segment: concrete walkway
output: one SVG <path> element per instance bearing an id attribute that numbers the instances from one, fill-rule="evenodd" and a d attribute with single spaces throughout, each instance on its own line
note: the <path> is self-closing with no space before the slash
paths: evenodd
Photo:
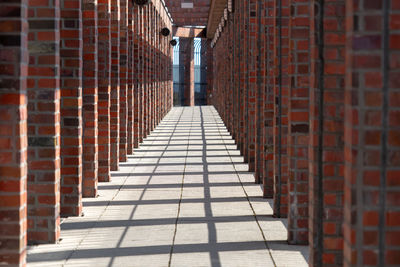
<path id="1" fill-rule="evenodd" d="M 308 246 L 287 246 L 286 220 L 272 218 L 272 201 L 263 199 L 259 185 L 255 185 L 253 175 L 247 172 L 248 168 L 214 108 L 208 106 L 189 108 L 174 108 L 128 161 L 120 164 L 120 170 L 112 173 L 112 183 L 99 183 L 99 197 L 91 199 L 84 199 L 84 216 L 64 219 L 61 226 L 61 239 L 59 244 L 34 246 L 28 249 L 28 266 L 122 266 L 155 267 L 180 266 L 184 267 L 201 266 L 223 267 L 290 266 L 300 267 L 307 266 L 308 256 Z"/>

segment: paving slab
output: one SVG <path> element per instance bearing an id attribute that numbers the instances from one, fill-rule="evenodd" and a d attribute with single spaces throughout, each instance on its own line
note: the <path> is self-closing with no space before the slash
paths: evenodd
<path id="1" fill-rule="evenodd" d="M 201 107 L 175 107 L 133 154 L 128 156 L 128 161 L 120 164 L 120 170 L 111 173 L 112 181 L 108 183 L 99 183 L 99 196 L 95 198 L 84 198 L 83 216 L 64 218 L 61 225 L 61 239 L 57 244 L 32 246 L 28 249 L 28 266 L 68 266 L 185 267 L 221 267 L 292 266 L 297 267 L 308 266 L 308 246 L 289 246 L 286 241 L 287 237 L 287 220 L 272 217 L 272 200 L 262 198 L 262 191 L 259 185 L 254 184 L 254 175 L 250 173 L 234 141 L 226 129 L 216 110 L 210 106 Z"/>

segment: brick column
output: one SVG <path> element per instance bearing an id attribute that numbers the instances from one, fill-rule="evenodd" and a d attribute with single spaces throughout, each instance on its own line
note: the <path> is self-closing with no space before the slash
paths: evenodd
<path id="1" fill-rule="evenodd" d="M 256 125 L 257 129 L 256 140 L 255 139 L 256 144 L 255 177 L 257 183 L 263 183 L 264 177 L 265 137 L 265 127 L 264 123 L 265 117 L 264 111 L 265 101 L 265 71 L 266 73 L 265 64 L 265 59 L 264 59 L 266 50 L 265 45 L 265 22 L 264 18 L 265 10 L 264 5 L 265 5 L 263 0 L 257 0 L 256 16 L 257 32 L 258 37 L 256 41 L 257 51 L 257 56 L 256 60 L 257 64 L 257 81 L 256 79 L 257 85 L 256 112 L 257 116 Z"/>
<path id="2" fill-rule="evenodd" d="M 290 82 L 288 116 L 289 123 L 288 132 L 288 160 L 289 178 L 288 182 L 289 196 L 288 237 L 289 244 L 308 244 L 308 166 L 309 114 L 309 75 L 310 71 L 309 48 L 309 2 L 302 0 L 290 0 L 290 7 L 291 11 L 289 25 L 289 34 L 290 38 L 289 49 L 289 68 Z"/>
<path id="3" fill-rule="evenodd" d="M 287 189 L 288 173 L 287 137 L 288 131 L 288 99 L 289 93 L 288 58 L 289 38 L 288 34 L 289 20 L 289 16 L 290 12 L 288 0 L 282 1 L 275 0 L 274 5 L 274 60 L 274 97 L 275 103 L 274 108 L 273 133 L 274 155 L 274 214 L 278 217 L 286 217 L 288 213 L 288 187 Z M 302 114 L 293 114 L 292 119 L 296 120 L 303 119 Z"/>
<path id="4" fill-rule="evenodd" d="M 344 63 L 345 29 L 344 17 L 345 13 L 345 0 L 328 1 L 316 0 L 310 2 L 310 41 L 311 49 L 310 104 L 309 173 L 309 217 L 310 266 L 337 266 L 343 263 L 343 235 L 342 231 L 343 215 L 343 178 L 344 160 L 343 145 L 344 79 L 345 67 Z M 324 9 L 315 9 L 323 3 Z"/>
<path id="5" fill-rule="evenodd" d="M 97 194 L 98 172 L 98 61 L 97 57 L 98 47 L 98 29 L 97 0 L 85 0 L 82 2 L 83 20 L 83 126 L 83 197 L 95 197 Z"/>
<path id="6" fill-rule="evenodd" d="M 145 8 L 141 7 L 139 9 L 139 62 L 138 66 L 139 80 L 138 85 L 139 83 L 139 99 L 140 107 L 139 112 L 140 110 L 139 117 L 139 143 L 142 143 L 144 138 L 145 132 L 145 120 L 144 122 L 145 114 L 145 78 L 144 59 L 145 61 L 144 55 L 145 51 L 144 32 L 144 16 Z"/>
<path id="7" fill-rule="evenodd" d="M 240 138 L 240 126 L 241 120 L 240 116 L 241 112 L 240 107 L 241 104 L 239 100 L 240 98 L 240 92 L 239 88 L 240 78 L 240 44 L 241 46 L 240 38 L 240 34 L 239 11 L 239 4 L 238 4 L 233 15 L 233 21 L 234 25 L 233 34 L 233 52 L 234 56 L 233 61 L 234 65 L 233 70 L 235 74 L 234 77 L 234 96 L 233 100 L 234 108 L 234 117 L 235 123 L 233 133 L 233 137 L 239 148 Z M 214 71 L 214 77 L 217 77 L 219 75 Z M 216 51 L 213 51 L 214 56 Z M 214 60 L 212 57 L 210 60 Z"/>
<path id="8" fill-rule="evenodd" d="M 58 1 L 48 0 L 49 1 L 34 2 L 30 1 L 29 10 L 29 67 L 28 90 L 29 101 L 28 110 L 29 114 L 28 121 L 28 142 L 29 146 L 28 157 L 28 240 L 33 243 L 53 243 L 58 240 L 60 231 L 60 155 L 60 64 L 59 48 L 60 36 L 59 25 L 60 13 Z"/>
<path id="9" fill-rule="evenodd" d="M 160 33 L 161 29 L 159 23 L 160 19 L 159 15 L 157 11 L 155 11 L 156 26 L 155 33 L 155 42 L 154 40 L 155 46 L 154 48 L 155 52 L 155 64 L 154 62 L 155 68 L 155 98 L 155 126 L 157 126 L 159 122 L 160 116 L 160 100 L 159 102 L 160 90 L 160 66 L 159 55 L 160 57 L 159 49 L 161 44 Z"/>
<path id="10" fill-rule="evenodd" d="M 119 75 L 120 69 L 120 52 L 119 48 L 120 44 L 120 31 L 119 27 L 120 19 L 120 0 L 111 0 L 111 91 L 110 122 L 110 165 L 111 171 L 117 171 L 119 168 L 119 159 L 120 127 L 120 115 L 119 117 L 120 109 L 120 79 Z"/>
<path id="11" fill-rule="evenodd" d="M 160 33 L 161 30 L 160 21 L 161 20 L 159 15 L 157 11 L 156 15 L 157 13 L 156 19 L 157 17 L 156 26 L 157 24 L 156 33 L 156 42 L 155 40 L 156 45 L 155 49 L 156 63 L 155 62 L 156 70 L 156 125 L 158 125 L 160 121 L 160 118 L 162 110 L 162 105 L 160 99 L 160 94 L 162 85 L 161 84 L 161 74 L 160 70 L 161 66 L 160 56 L 161 56 L 160 50 L 162 43 L 162 37 Z"/>
<path id="12" fill-rule="evenodd" d="M 61 27 L 60 32 L 61 36 L 60 49 L 60 67 L 61 75 L 60 79 L 61 91 L 61 190 L 61 216 L 77 216 L 81 214 L 82 208 L 82 63 L 82 25 L 81 0 L 70 1 L 61 0 Z"/>
<path id="13" fill-rule="evenodd" d="M 127 131 L 127 154 L 133 154 L 134 142 L 134 82 L 134 59 L 135 61 L 134 54 L 135 50 L 134 49 L 134 20 L 133 5 L 132 1 L 128 1 L 128 77 L 127 81 L 128 85 L 128 93 L 127 97 L 128 99 L 127 104 L 128 102 Z"/>
<path id="14" fill-rule="evenodd" d="M 149 6 L 147 5 L 142 8 L 143 12 L 143 20 L 142 27 L 143 41 L 142 46 L 143 44 L 143 70 L 142 68 L 143 74 L 143 99 L 144 97 L 143 104 L 143 138 L 146 138 L 148 134 L 149 122 L 150 115 L 149 114 L 149 86 L 148 81 L 149 81 L 148 77 L 149 69 L 149 46 L 148 42 L 149 38 L 149 29 L 148 31 L 149 23 Z"/>
<path id="15" fill-rule="evenodd" d="M 98 88 L 98 130 L 99 156 L 98 154 L 99 161 L 98 180 L 101 182 L 106 182 L 110 181 L 110 112 L 111 72 L 111 0 L 98 0 Z"/>
<path id="16" fill-rule="evenodd" d="M 4 1 L 0 3 L 1 16 L 0 23 L 3 27 L 0 34 L 0 133 L 0 175 L 1 179 L 0 186 L 0 242 L 1 246 L 0 255 L 0 262 L 8 266 L 26 266 L 26 258 L 27 198 L 27 85 L 26 78 L 28 71 L 27 66 L 28 62 L 27 39 L 28 32 L 27 13 L 27 0 L 19 1 Z"/>
<path id="17" fill-rule="evenodd" d="M 400 266 L 400 232 L 399 228 L 400 214 L 399 208 L 400 190 L 400 71 L 400 40 L 399 36 L 400 24 L 400 1 L 364 1 L 356 5 L 351 1 L 346 1 L 346 27 L 347 31 L 346 64 L 345 127 L 345 180 L 344 199 L 345 203 L 344 212 L 344 266 Z"/>
<path id="18" fill-rule="evenodd" d="M 140 79 L 141 75 L 140 70 L 140 49 L 139 45 L 140 41 L 140 25 L 139 12 L 140 10 L 138 6 L 134 5 L 133 10 L 134 8 L 134 21 L 133 25 L 134 29 L 133 33 L 134 37 L 134 63 L 133 67 L 134 69 L 133 73 L 134 77 L 134 132 L 134 147 L 136 148 L 139 146 L 141 133 L 140 122 L 141 112 L 140 108 L 142 103 L 140 98 L 141 94 L 141 83 Z"/>
<path id="19" fill-rule="evenodd" d="M 152 4 L 150 7 L 150 14 L 149 18 L 150 22 L 149 33 L 149 52 L 150 50 L 149 59 L 149 66 L 150 70 L 149 73 L 150 81 L 149 79 L 150 91 L 149 95 L 150 97 L 150 116 L 149 133 L 154 130 L 155 118 L 155 78 L 154 80 L 155 74 L 154 54 L 155 50 L 155 30 L 156 32 L 155 23 L 156 20 L 155 15 L 155 8 Z"/>
<path id="20" fill-rule="evenodd" d="M 247 159 L 249 166 L 249 171 L 254 172 L 256 171 L 256 139 L 258 134 L 257 127 L 257 122 L 259 114 L 257 111 L 257 102 L 259 97 L 257 88 L 258 66 L 257 58 L 258 54 L 258 50 L 257 41 L 259 37 L 258 34 L 257 7 L 257 0 L 250 0 L 247 14 L 247 24 L 249 27 L 247 31 L 248 35 L 248 45 L 249 43 L 248 52 L 248 73 L 247 75 L 248 83 L 248 137 L 247 148 L 248 152 Z M 230 112 L 233 108 L 229 108 Z M 226 85 L 229 87 L 231 85 Z"/>
<path id="21" fill-rule="evenodd" d="M 247 15 L 248 1 L 241 1 L 239 9 L 240 16 L 239 20 L 240 26 L 240 35 L 241 33 L 240 42 L 240 57 L 239 61 L 240 67 L 240 84 L 239 88 L 240 100 L 241 108 L 240 106 L 241 113 L 240 136 L 240 142 L 238 142 L 239 147 L 242 154 L 246 163 L 248 162 L 248 153 L 247 149 L 248 139 L 248 79 L 248 42 L 249 40 L 247 22 Z"/>
<path id="22" fill-rule="evenodd" d="M 127 94 L 128 88 L 127 80 L 128 68 L 128 0 L 120 0 L 120 38 L 120 42 L 119 46 L 120 50 L 120 89 L 120 102 L 119 100 L 120 108 L 120 137 L 119 154 L 119 158 L 120 162 L 125 162 L 127 159 L 127 130 L 128 122 L 127 124 L 128 108 Z"/>
<path id="23" fill-rule="evenodd" d="M 192 38 L 180 38 L 180 49 L 184 52 L 180 54 L 185 57 L 184 58 L 184 66 L 185 71 L 184 76 L 184 96 L 185 100 L 184 101 L 184 105 L 189 106 L 194 106 L 194 39 Z"/>
<path id="24" fill-rule="evenodd" d="M 266 52 L 264 57 L 266 66 L 265 79 L 266 86 L 265 90 L 264 105 L 265 145 L 264 148 L 265 152 L 264 159 L 263 194 L 264 197 L 272 198 L 274 193 L 274 155 L 273 136 L 274 127 L 273 129 L 274 119 L 274 106 L 276 101 L 274 98 L 274 24 L 275 15 L 274 10 L 274 0 L 269 0 L 264 2 L 265 14 L 266 40 L 265 41 Z"/>
<path id="25" fill-rule="evenodd" d="M 213 81 L 213 73 L 214 75 L 213 66 L 213 50 L 211 47 L 210 41 L 208 40 L 206 45 L 207 49 L 206 55 L 207 54 L 206 60 L 207 62 L 207 72 L 206 76 L 207 82 L 207 105 L 212 105 L 212 101 L 213 101 L 212 97 L 212 93 L 213 87 L 212 89 Z"/>

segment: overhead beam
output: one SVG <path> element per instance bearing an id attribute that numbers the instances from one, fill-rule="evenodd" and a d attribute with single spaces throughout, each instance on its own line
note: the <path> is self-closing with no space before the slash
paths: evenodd
<path id="1" fill-rule="evenodd" d="M 224 9 L 227 7 L 228 1 L 229 0 L 212 0 L 210 8 L 208 21 L 207 28 L 207 38 L 212 39 L 219 24 L 224 13 Z"/>
<path id="2" fill-rule="evenodd" d="M 173 36 L 177 37 L 188 38 L 206 38 L 206 29 L 204 28 L 183 27 L 173 27 Z"/>

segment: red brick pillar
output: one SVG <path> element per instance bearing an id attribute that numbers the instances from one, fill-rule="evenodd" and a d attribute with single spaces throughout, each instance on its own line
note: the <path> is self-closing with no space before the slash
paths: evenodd
<path id="1" fill-rule="evenodd" d="M 128 99 L 127 104 L 128 102 L 127 131 L 127 154 L 133 154 L 134 142 L 134 74 L 134 59 L 135 61 L 134 54 L 135 50 L 134 49 L 134 20 L 133 5 L 132 1 L 128 1 L 128 77 L 127 81 L 128 85 L 128 96 L 127 94 Z"/>
<path id="2" fill-rule="evenodd" d="M 77 216 L 81 214 L 82 208 L 82 63 L 82 25 L 81 0 L 70 1 L 61 0 L 61 25 L 60 33 L 61 37 L 60 48 L 60 69 L 61 75 L 60 79 L 61 91 L 61 182 L 61 216 Z"/>
<path id="3" fill-rule="evenodd" d="M 127 159 L 127 130 L 128 122 L 127 124 L 128 108 L 127 94 L 128 90 L 127 77 L 128 71 L 128 0 L 120 0 L 120 38 L 120 42 L 119 46 L 120 50 L 120 103 L 119 101 L 120 107 L 120 135 L 119 158 L 120 162 L 125 162 Z"/>
<path id="4" fill-rule="evenodd" d="M 27 198 L 27 99 L 27 85 L 26 78 L 28 71 L 27 66 L 28 62 L 27 39 L 28 32 L 27 13 L 27 0 L 19 1 L 4 1 L 0 3 L 1 16 L 0 23 L 3 27 L 0 34 L 0 74 L 2 78 L 0 84 L 0 175 L 1 179 L 0 186 L 0 242 L 1 246 L 0 255 L 0 262 L 8 266 L 26 266 L 26 258 Z"/>
<path id="5" fill-rule="evenodd" d="M 223 68 L 224 75 L 223 76 L 223 80 L 224 86 L 223 84 L 225 94 L 226 114 L 226 121 L 225 123 L 228 130 L 230 133 L 232 130 L 233 116 L 232 111 L 233 109 L 232 104 L 233 106 L 232 91 L 233 89 L 231 85 L 231 74 L 232 50 L 231 25 L 230 20 L 232 19 L 228 15 L 225 27 L 225 33 L 222 39 L 226 57 L 223 58 L 225 62 L 224 61 L 225 68 Z M 202 45 L 201 48 L 200 53 L 203 54 L 203 49 Z"/>
<path id="6" fill-rule="evenodd" d="M 144 23 L 145 7 L 139 7 L 139 16 L 138 14 L 139 23 L 138 21 L 139 27 L 139 44 L 138 42 L 139 50 L 139 59 L 138 70 L 139 80 L 138 84 L 139 88 L 138 87 L 139 93 L 139 99 L 138 103 L 140 104 L 139 113 L 139 143 L 142 143 L 144 138 L 145 132 L 145 119 L 144 121 L 145 115 L 145 68 L 144 70 L 145 62 L 144 64 L 145 58 L 145 48 Z"/>
<path id="7" fill-rule="evenodd" d="M 400 260 L 400 216 L 399 205 L 400 193 L 399 189 L 400 183 L 400 58 L 400 1 L 364 1 L 356 4 L 351 1 L 346 1 L 346 23 L 347 35 L 346 58 L 345 125 L 345 153 L 344 220 L 344 266 L 400 266 Z"/>
<path id="8" fill-rule="evenodd" d="M 287 186 L 288 176 L 288 157 L 287 153 L 288 119 L 288 99 L 289 93 L 288 58 L 289 38 L 288 33 L 290 8 L 289 7 L 289 0 L 279 1 L 275 0 L 274 5 L 274 60 L 273 64 L 274 72 L 274 98 L 275 102 L 274 109 L 273 131 L 274 159 L 274 215 L 278 217 L 286 217 L 288 213 L 288 190 Z M 296 114 L 291 118 L 295 120 L 303 119 L 300 114 Z"/>
<path id="9" fill-rule="evenodd" d="M 310 255 L 310 266 L 335 266 L 342 265 L 343 259 L 343 235 L 342 231 L 343 215 L 343 179 L 344 161 L 343 144 L 344 82 L 345 67 L 344 63 L 345 45 L 345 0 L 328 1 L 316 0 L 310 2 L 310 43 L 311 49 L 310 104 L 309 173 L 309 231 Z M 322 3 L 323 9 L 319 8 Z"/>
<path id="10" fill-rule="evenodd" d="M 111 0 L 111 92 L 110 99 L 111 97 L 110 110 L 110 165 L 111 171 L 117 171 L 119 168 L 119 159 L 120 127 L 120 79 L 119 75 L 120 71 L 120 25 L 120 0 Z"/>
<path id="11" fill-rule="evenodd" d="M 139 15 L 140 10 L 138 6 L 134 5 L 133 9 L 134 17 L 134 21 L 133 25 L 134 29 L 133 33 L 134 37 L 134 63 L 133 67 L 134 69 L 133 73 L 134 77 L 134 146 L 136 149 L 139 145 L 141 136 L 140 120 L 141 114 L 141 83 L 140 76 L 141 78 L 140 65 L 140 49 L 139 45 L 140 41 L 140 19 Z"/>
<path id="12" fill-rule="evenodd" d="M 155 85 L 155 128 L 158 124 L 160 119 L 160 106 L 161 108 L 160 101 L 160 69 L 159 52 L 161 41 L 161 37 L 160 30 L 161 32 L 160 23 L 160 17 L 156 9 L 155 11 L 156 17 L 155 42 L 154 50 L 154 54 L 155 62 L 154 60 L 155 70 L 155 76 L 154 74 Z"/>
<path id="13" fill-rule="evenodd" d="M 239 86 L 241 118 L 240 131 L 240 138 L 239 147 L 242 154 L 246 163 L 248 162 L 248 153 L 247 149 L 248 139 L 248 93 L 248 56 L 248 42 L 249 38 L 248 33 L 247 19 L 247 15 L 248 1 L 241 1 L 239 9 L 240 17 L 240 31 L 241 35 L 240 42 L 240 57 L 239 61 L 240 67 L 240 86 Z"/>
<path id="14" fill-rule="evenodd" d="M 156 112 L 155 125 L 157 126 L 160 121 L 161 106 L 160 99 L 160 90 L 161 86 L 160 81 L 161 76 L 160 69 L 161 66 L 160 57 L 161 38 L 159 37 L 161 37 L 160 30 L 161 32 L 160 23 L 160 17 L 157 11 L 156 12 L 156 20 L 155 51 L 155 73 L 156 93 L 156 104 L 155 102 Z"/>
<path id="15" fill-rule="evenodd" d="M 207 53 L 206 51 L 207 57 L 206 56 L 207 66 L 207 71 L 206 75 L 207 83 L 207 105 L 212 105 L 213 100 L 212 96 L 213 88 L 213 73 L 214 75 L 213 66 L 213 50 L 211 47 L 211 42 L 212 41 L 208 40 L 206 45 L 207 47 Z"/>
<path id="16" fill-rule="evenodd" d="M 185 68 L 184 77 L 184 105 L 189 106 L 194 106 L 194 39 L 192 38 L 180 38 L 180 45 L 182 50 L 183 48 L 183 52 L 184 53 L 180 54 L 184 56 L 184 70 Z"/>
<path id="17" fill-rule="evenodd" d="M 53 243 L 58 240 L 60 231 L 60 135 L 60 59 L 59 51 L 60 33 L 59 23 L 60 19 L 59 1 L 48 0 L 37 2 L 30 1 L 29 10 L 29 64 L 28 93 L 29 101 L 28 110 L 29 114 L 28 121 L 28 142 L 29 146 L 28 155 L 28 237 L 29 241 L 37 243 Z"/>
<path id="18" fill-rule="evenodd" d="M 111 0 L 98 0 L 98 77 L 98 125 L 99 161 L 98 180 L 101 182 L 106 182 L 110 181 L 110 106 L 111 76 Z"/>
<path id="19" fill-rule="evenodd" d="M 259 94 L 258 93 L 257 83 L 258 73 L 258 68 L 259 68 L 257 60 L 258 54 L 258 50 L 257 41 L 259 37 L 258 32 L 259 24 L 257 20 L 257 0 L 249 0 L 248 3 L 247 22 L 248 28 L 247 32 L 248 36 L 248 58 L 247 62 L 248 66 L 248 72 L 247 76 L 248 82 L 248 121 L 247 119 L 248 127 L 248 141 L 247 145 L 248 155 L 247 159 L 249 166 L 249 171 L 256 172 L 256 141 L 258 133 L 257 124 L 258 117 L 259 115 L 257 107 Z M 229 111 L 233 110 L 229 107 Z"/>
<path id="20" fill-rule="evenodd" d="M 237 4 L 237 8 L 235 5 L 235 10 L 233 14 L 233 22 L 234 26 L 233 33 L 233 60 L 234 82 L 233 80 L 234 85 L 233 102 L 234 108 L 233 112 L 235 122 L 234 124 L 233 137 L 239 147 L 240 139 L 240 125 L 241 121 L 240 116 L 240 92 L 239 88 L 240 78 L 240 46 L 241 44 L 240 39 L 240 35 L 239 8 L 239 4 Z M 214 72 L 213 75 L 214 77 L 218 77 L 217 73 Z M 208 60 L 213 61 L 215 58 L 208 58 Z M 215 51 L 213 51 L 213 55 L 215 55 Z M 208 64 L 211 65 L 213 64 Z M 211 86 L 212 88 L 212 83 Z"/>
<path id="21" fill-rule="evenodd" d="M 264 121 L 265 129 L 264 127 L 265 135 L 264 148 L 265 152 L 264 159 L 263 194 L 263 196 L 269 198 L 273 198 L 274 190 L 274 139 L 274 127 L 273 129 L 274 121 L 274 106 L 276 101 L 274 97 L 274 55 L 274 23 L 275 17 L 274 0 L 269 0 L 264 2 L 265 13 L 265 23 L 266 31 L 265 42 L 266 52 L 264 57 L 266 66 L 265 79 L 266 86 L 264 100 Z"/>
<path id="22" fill-rule="evenodd" d="M 290 0 L 290 7 L 291 11 L 289 25 L 289 34 L 290 38 L 289 49 L 289 68 L 290 84 L 289 97 L 288 118 L 289 122 L 288 133 L 288 160 L 289 178 L 288 182 L 289 196 L 288 237 L 289 244 L 308 244 L 308 154 L 309 132 L 309 75 L 310 71 L 309 36 L 309 2 L 302 0 Z"/>
<path id="23" fill-rule="evenodd" d="M 154 46 L 155 24 L 154 7 L 152 4 L 148 7 L 150 8 L 149 13 L 149 25 L 148 29 L 149 37 L 149 45 L 148 43 L 149 49 L 149 100 L 150 98 L 149 105 L 149 134 L 154 128 L 154 120 L 155 114 L 154 109 L 155 111 L 154 92 L 155 91 L 154 84 Z"/>
<path id="24" fill-rule="evenodd" d="M 98 72 L 98 62 L 97 58 L 98 44 L 98 31 L 97 0 L 84 0 L 82 3 L 83 17 L 83 126 L 83 197 L 95 197 L 97 194 L 98 172 Z"/>
<path id="25" fill-rule="evenodd" d="M 153 131 L 156 125 L 156 112 L 157 108 L 156 103 L 157 90 L 156 81 L 156 67 L 157 69 L 156 60 L 156 38 L 159 34 L 157 31 L 157 16 L 156 11 L 154 5 L 152 8 L 152 24 L 151 47 L 152 65 L 151 63 L 152 69 L 152 120 L 151 131 Z"/>
<path id="26" fill-rule="evenodd" d="M 265 117 L 264 111 L 265 101 L 265 71 L 266 73 L 265 64 L 265 59 L 264 59 L 266 50 L 265 45 L 265 23 L 264 18 L 265 10 L 264 6 L 265 4 L 263 0 L 257 0 L 256 5 L 257 5 L 256 12 L 257 35 L 258 37 L 256 40 L 257 51 L 257 55 L 256 62 L 257 66 L 256 70 L 257 80 L 256 79 L 257 85 L 256 111 L 257 117 L 256 123 L 257 131 L 256 138 L 255 142 L 256 142 L 255 177 L 257 183 L 263 183 L 264 177 L 264 172 L 265 142 L 265 127 L 264 123 Z"/>
<path id="27" fill-rule="evenodd" d="M 149 79 L 149 42 L 148 44 L 149 36 L 149 8 L 148 4 L 142 8 L 143 12 L 143 22 L 142 26 L 143 32 L 142 30 L 143 38 L 143 70 L 142 68 L 143 74 L 143 96 L 144 100 L 143 105 L 143 138 L 146 138 L 148 134 L 149 124 L 149 117 L 150 119 L 149 110 L 149 83 L 148 85 Z"/>

